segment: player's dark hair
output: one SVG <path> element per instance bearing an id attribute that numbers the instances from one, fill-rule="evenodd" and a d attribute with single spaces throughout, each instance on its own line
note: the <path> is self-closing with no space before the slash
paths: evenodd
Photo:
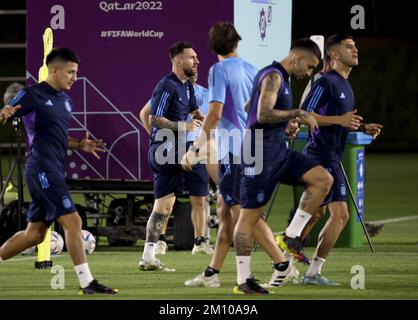
<path id="1" fill-rule="evenodd" d="M 234 51 L 238 47 L 238 42 L 242 39 L 236 30 L 233 24 L 229 22 L 218 22 L 211 27 L 208 33 L 208 48 L 216 54 L 222 55 L 226 55 Z"/>
<path id="2" fill-rule="evenodd" d="M 69 49 L 65 48 L 53 48 L 49 54 L 47 56 L 46 61 L 46 65 L 48 65 L 52 62 L 56 61 L 57 60 L 65 62 L 73 62 L 79 64 L 80 64 L 80 58 L 74 52 Z"/>
<path id="3" fill-rule="evenodd" d="M 193 44 L 189 41 L 181 41 L 173 43 L 169 50 L 170 58 L 171 60 L 179 54 L 183 53 L 184 49 L 191 49 L 193 48 Z"/>
<path id="4" fill-rule="evenodd" d="M 315 42 L 308 38 L 303 38 L 295 41 L 293 43 L 291 47 L 291 50 L 296 49 L 301 49 L 310 51 L 313 54 L 319 59 L 317 60 L 321 60 L 321 52 L 318 46 Z"/>
<path id="5" fill-rule="evenodd" d="M 348 34 L 338 33 L 333 35 L 328 38 L 325 44 L 325 51 L 328 52 L 333 45 L 339 44 L 343 41 L 348 39 L 352 39 L 354 38 L 350 35 Z"/>

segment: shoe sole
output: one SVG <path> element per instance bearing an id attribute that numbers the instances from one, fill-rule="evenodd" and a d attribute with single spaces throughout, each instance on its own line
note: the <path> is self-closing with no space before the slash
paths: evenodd
<path id="1" fill-rule="evenodd" d="M 314 282 L 302 282 L 301 280 L 301 285 L 305 285 L 320 286 L 341 286 L 341 284 L 339 283 L 335 283 L 329 284 Z"/>
<path id="2" fill-rule="evenodd" d="M 84 296 L 85 295 L 102 294 L 109 294 L 111 295 L 116 294 L 120 291 L 118 289 L 114 289 L 113 288 L 114 292 L 99 292 L 93 291 L 85 292 L 81 289 L 78 293 L 78 295 Z"/>
<path id="3" fill-rule="evenodd" d="M 234 294 L 245 295 L 258 295 L 256 296 L 267 295 L 273 293 L 275 292 L 269 291 L 267 293 L 255 292 L 249 293 L 251 292 L 244 292 L 240 290 L 238 286 L 236 286 L 233 288 L 233 292 Z"/>
<path id="4" fill-rule="evenodd" d="M 143 269 L 139 268 L 138 267 L 139 271 L 146 272 L 167 272 L 171 273 L 177 271 L 174 269 L 162 269 L 164 270 L 156 269 Z"/>
<path id="5" fill-rule="evenodd" d="M 188 287 L 198 287 L 215 288 L 219 288 L 220 286 L 220 284 L 208 284 L 204 282 L 202 282 L 198 284 L 187 284 L 185 281 L 184 285 Z"/>
<path id="6" fill-rule="evenodd" d="M 195 255 L 203 254 L 206 255 L 212 255 L 215 253 L 211 252 L 213 253 L 209 253 L 200 251 L 198 252 L 193 252 L 190 254 Z"/>

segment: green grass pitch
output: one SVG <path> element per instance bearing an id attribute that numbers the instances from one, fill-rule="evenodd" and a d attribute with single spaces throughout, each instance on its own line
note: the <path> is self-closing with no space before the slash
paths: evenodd
<path id="1" fill-rule="evenodd" d="M 51 280 L 55 275 L 49 270 L 34 270 L 35 256 L 20 256 L 0 264 L 0 300 L 11 299 L 115 299 L 188 300 L 194 299 L 204 300 L 255 299 L 255 300 L 314 299 L 418 299 L 418 220 L 412 217 L 418 215 L 418 155 L 368 155 L 366 161 L 366 221 L 372 221 L 412 216 L 411 220 L 386 223 L 383 231 L 372 239 L 376 252 L 371 253 L 365 240 L 362 248 L 336 248 L 332 251 L 323 268 L 324 275 L 342 284 L 338 287 L 316 287 L 296 285 L 289 285 L 275 289 L 273 295 L 258 297 L 238 296 L 231 293 L 235 282 L 235 251 L 231 249 L 221 273 L 221 288 L 187 288 L 182 283 L 187 279 L 193 277 L 204 270 L 211 258 L 203 255 L 193 256 L 187 251 L 175 251 L 171 247 L 166 256 L 161 256 L 162 262 L 177 269 L 175 273 L 138 272 L 137 267 L 138 259 L 143 248 L 140 241 L 135 247 L 123 248 L 110 248 L 101 244 L 88 259 L 93 275 L 101 282 L 119 288 L 120 292 L 115 296 L 102 296 L 82 297 L 77 295 L 78 283 L 69 257 L 66 253 L 53 259 L 55 265 L 61 265 L 65 271 L 65 290 L 51 289 Z M 275 232 L 283 230 L 291 204 L 291 188 L 282 187 L 268 222 Z M 272 272 L 270 261 L 260 248 L 252 257 L 252 266 L 255 277 L 263 282 L 268 281 Z M 355 290 L 351 288 L 352 277 L 357 276 L 350 270 L 357 265 L 364 267 L 365 275 L 365 289 Z M 302 275 L 307 270 L 305 266 L 296 264 Z M 304 250 L 310 258 L 314 249 L 309 247 Z"/>

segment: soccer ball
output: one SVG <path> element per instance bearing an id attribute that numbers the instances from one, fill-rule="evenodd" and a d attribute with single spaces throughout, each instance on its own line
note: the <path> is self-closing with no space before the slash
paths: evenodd
<path id="1" fill-rule="evenodd" d="M 36 246 L 31 246 L 33 247 L 28 248 L 21 252 L 22 255 L 32 255 L 34 254 L 36 250 Z"/>
<path id="2" fill-rule="evenodd" d="M 219 223 L 218 217 L 215 215 L 210 215 L 209 223 L 209 227 L 212 228 L 217 228 Z"/>
<path id="3" fill-rule="evenodd" d="M 95 250 L 96 244 L 96 240 L 95 238 L 89 231 L 85 230 L 81 230 L 83 242 L 83 247 L 86 254 L 90 254 Z"/>
<path id="4" fill-rule="evenodd" d="M 61 235 L 57 232 L 56 231 L 52 231 L 51 234 L 50 247 L 50 251 L 51 255 L 58 255 L 62 252 L 64 245 L 64 241 Z"/>

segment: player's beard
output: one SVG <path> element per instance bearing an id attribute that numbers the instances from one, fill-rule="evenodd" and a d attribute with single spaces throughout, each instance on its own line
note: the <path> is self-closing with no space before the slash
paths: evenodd
<path id="1" fill-rule="evenodd" d="M 189 69 L 184 69 L 184 74 L 188 77 L 190 78 L 191 77 L 196 75 L 196 73 L 195 69 L 191 68 Z"/>

